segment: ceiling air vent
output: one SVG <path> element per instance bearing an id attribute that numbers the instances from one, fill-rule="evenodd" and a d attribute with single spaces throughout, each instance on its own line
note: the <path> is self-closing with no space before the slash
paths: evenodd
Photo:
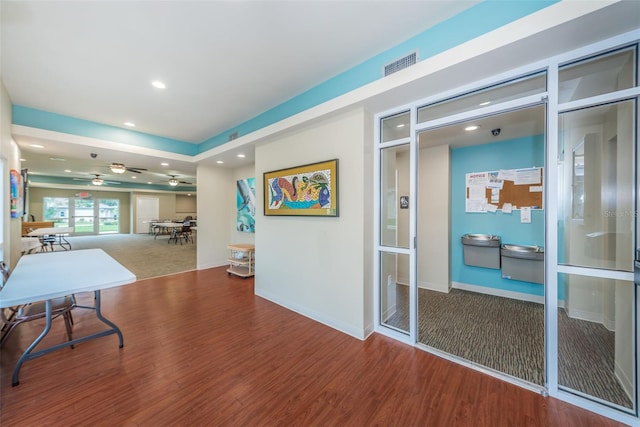
<path id="1" fill-rule="evenodd" d="M 409 67 L 417 63 L 417 52 L 413 52 L 408 55 L 388 64 L 384 66 L 384 76 L 387 76 L 401 70 Z"/>

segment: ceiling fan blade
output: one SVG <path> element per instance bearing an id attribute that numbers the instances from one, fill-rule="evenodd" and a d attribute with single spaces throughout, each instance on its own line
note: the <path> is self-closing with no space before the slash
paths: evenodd
<path id="1" fill-rule="evenodd" d="M 148 169 L 144 168 L 126 167 L 126 170 L 130 172 L 137 173 L 143 173 L 140 171 L 148 171 L 146 170 Z"/>
<path id="2" fill-rule="evenodd" d="M 192 183 L 190 182 L 183 181 L 179 181 L 179 183 L 183 184 L 192 185 Z"/>

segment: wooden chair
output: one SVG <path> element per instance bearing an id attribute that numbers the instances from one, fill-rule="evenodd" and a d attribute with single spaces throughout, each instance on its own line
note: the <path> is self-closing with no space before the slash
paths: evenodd
<path id="1" fill-rule="evenodd" d="M 15 307 L 5 308 L 0 310 L 0 315 L 3 325 L 0 331 L 0 348 L 5 342 L 11 333 L 19 324 L 30 321 L 45 318 L 46 314 L 45 301 L 40 301 Z M 52 301 L 52 319 L 61 316 L 64 318 L 66 330 L 69 341 L 72 341 L 72 322 L 71 311 L 75 306 L 75 300 L 73 296 L 58 297 Z M 2 273 L 2 282 L 0 289 L 1 290 L 10 275 L 9 267 L 3 262 L 0 262 L 0 269 Z"/>

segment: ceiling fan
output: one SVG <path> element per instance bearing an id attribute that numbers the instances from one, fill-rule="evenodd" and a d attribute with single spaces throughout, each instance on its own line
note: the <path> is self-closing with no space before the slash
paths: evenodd
<path id="1" fill-rule="evenodd" d="M 185 181 L 179 180 L 176 177 L 176 175 L 168 175 L 171 177 L 168 182 L 169 182 L 169 185 L 173 186 L 177 186 L 178 184 L 182 184 L 193 185 L 193 183 Z"/>
<path id="2" fill-rule="evenodd" d="M 73 180 L 84 181 L 90 181 L 93 185 L 97 186 L 108 185 L 119 185 L 122 183 L 115 181 L 107 181 L 102 178 L 100 174 L 95 174 L 94 173 L 95 177 L 91 179 L 87 178 L 73 178 Z"/>
<path id="3" fill-rule="evenodd" d="M 114 162 L 109 165 L 110 170 L 114 173 L 118 174 L 122 174 L 128 171 L 128 172 L 137 173 L 142 173 L 142 171 L 147 171 L 147 168 L 129 167 L 126 166 L 122 163 L 118 163 Z"/>

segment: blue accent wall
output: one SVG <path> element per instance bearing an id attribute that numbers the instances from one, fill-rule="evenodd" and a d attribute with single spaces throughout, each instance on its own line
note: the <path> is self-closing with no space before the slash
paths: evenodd
<path id="1" fill-rule="evenodd" d="M 463 259 L 463 247 L 460 239 L 464 234 L 475 233 L 499 235 L 503 243 L 544 246 L 545 231 L 543 210 L 531 210 L 531 223 L 520 223 L 520 210 L 515 210 L 510 214 L 506 214 L 499 210 L 494 213 L 465 213 L 466 186 L 465 175 L 472 172 L 494 171 L 502 169 L 514 169 L 544 166 L 545 147 L 543 134 L 519 139 L 461 148 L 452 150 L 451 157 L 452 164 L 451 171 L 452 195 L 451 252 L 452 281 L 509 291 L 538 295 L 544 295 L 544 286 L 537 284 L 501 278 L 501 270 L 464 265 Z"/>

